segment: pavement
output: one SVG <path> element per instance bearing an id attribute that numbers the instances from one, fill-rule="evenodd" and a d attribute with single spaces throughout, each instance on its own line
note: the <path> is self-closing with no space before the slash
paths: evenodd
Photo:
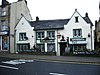
<path id="1" fill-rule="evenodd" d="M 34 55 L 20 54 L 14 54 L 4 53 L 0 53 L 0 57 L 12 58 L 19 59 L 29 59 L 43 61 L 56 62 L 69 63 L 77 63 L 82 64 L 80 63 L 85 64 L 91 64 L 100 65 L 100 57 L 86 57 L 72 56 L 57 56 L 43 55 Z"/>

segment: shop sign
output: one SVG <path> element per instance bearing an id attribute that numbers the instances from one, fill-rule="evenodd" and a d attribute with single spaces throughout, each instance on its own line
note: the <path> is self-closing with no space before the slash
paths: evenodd
<path id="1" fill-rule="evenodd" d="M 86 38 L 70 38 L 70 41 L 86 41 Z"/>
<path id="2" fill-rule="evenodd" d="M 0 35 L 4 35 L 8 33 L 9 32 L 0 32 Z"/>

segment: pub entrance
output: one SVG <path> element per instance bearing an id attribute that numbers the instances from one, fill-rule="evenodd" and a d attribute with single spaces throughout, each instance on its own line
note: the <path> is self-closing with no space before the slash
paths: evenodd
<path id="1" fill-rule="evenodd" d="M 60 55 L 62 56 L 64 53 L 65 52 L 66 42 L 60 42 Z"/>

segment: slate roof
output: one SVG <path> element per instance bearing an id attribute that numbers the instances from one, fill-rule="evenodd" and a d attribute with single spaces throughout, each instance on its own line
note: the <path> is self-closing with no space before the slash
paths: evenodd
<path id="1" fill-rule="evenodd" d="M 70 19 L 59 19 L 57 20 L 46 20 L 32 21 L 30 23 L 33 28 L 34 26 L 34 30 L 44 30 L 57 29 L 64 29 L 64 25 L 68 25 L 66 24 L 68 23 Z M 93 24 L 89 18 L 90 17 L 83 17 L 83 18 L 86 22 L 91 24 L 92 27 L 93 25 Z"/>
<path id="2" fill-rule="evenodd" d="M 91 26 L 94 26 L 89 17 L 83 17 L 83 18 L 86 22 L 91 24 Z"/>
<path id="3" fill-rule="evenodd" d="M 61 19 L 57 20 L 44 20 L 34 21 L 30 22 L 31 26 L 36 28 L 34 29 L 36 30 L 42 30 L 55 29 L 64 29 L 64 25 L 68 23 L 70 19 Z"/>

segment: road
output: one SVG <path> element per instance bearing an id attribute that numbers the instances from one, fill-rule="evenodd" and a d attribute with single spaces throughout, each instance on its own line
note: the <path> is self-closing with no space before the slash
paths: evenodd
<path id="1" fill-rule="evenodd" d="M 86 64 L 75 64 L 77 63 L 73 64 L 75 63 L 70 64 L 72 63 L 67 64 L 69 63 L 51 62 L 44 61 L 34 60 L 33 62 L 29 62 L 18 64 L 12 64 L 2 63 L 4 62 L 12 60 L 16 60 L 14 59 L 4 58 L 0 58 L 0 75 L 100 75 L 100 65 Z"/>

